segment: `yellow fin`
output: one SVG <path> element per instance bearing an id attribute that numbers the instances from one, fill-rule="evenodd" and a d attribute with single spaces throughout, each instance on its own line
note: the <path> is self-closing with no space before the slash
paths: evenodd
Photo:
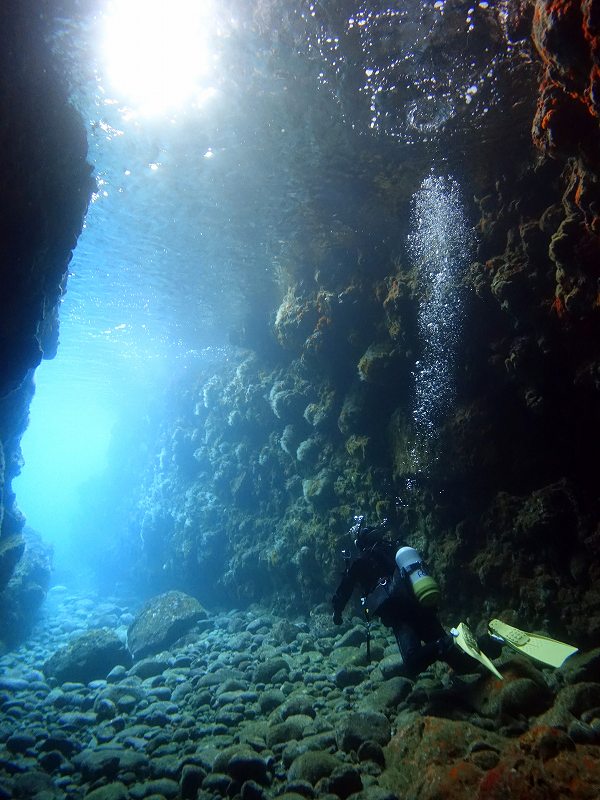
<path id="1" fill-rule="evenodd" d="M 466 654 L 478 661 L 500 680 L 504 678 L 488 657 L 480 650 L 475 637 L 470 629 L 465 623 L 461 622 L 457 627 L 451 630 L 451 634 L 455 637 L 456 643 Z"/>
<path id="2" fill-rule="evenodd" d="M 518 652 L 544 664 L 557 668 L 561 666 L 568 657 L 576 653 L 578 649 L 566 643 L 536 634 L 522 631 L 507 624 L 498 619 L 494 619 L 489 622 L 488 627 L 491 634 L 501 639 L 508 645 Z"/>

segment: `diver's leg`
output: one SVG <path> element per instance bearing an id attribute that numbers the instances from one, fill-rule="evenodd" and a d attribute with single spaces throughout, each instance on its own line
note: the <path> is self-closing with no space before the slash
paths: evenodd
<path id="1" fill-rule="evenodd" d="M 441 628 L 442 637 L 428 642 L 423 645 L 421 637 L 410 624 L 399 622 L 393 625 L 394 634 L 404 663 L 404 670 L 408 677 L 413 678 L 437 660 L 444 657 L 444 653 L 447 645 L 445 631 Z"/>
<path id="2" fill-rule="evenodd" d="M 395 621 L 392 627 L 396 640 L 404 665 L 404 670 L 408 677 L 414 677 L 419 671 L 415 669 L 414 656 L 421 647 L 421 640 L 412 627 L 405 622 Z"/>
<path id="3" fill-rule="evenodd" d="M 425 643 L 423 657 L 429 657 L 429 663 L 438 660 L 444 661 L 455 671 L 461 673 L 469 671 L 472 667 L 472 660 L 454 644 L 454 637 L 444 629 L 435 611 L 421 608 L 418 615 L 418 631 Z"/>
<path id="4" fill-rule="evenodd" d="M 441 639 L 447 636 L 447 633 L 434 610 L 426 609 L 419 607 L 415 616 L 415 627 L 422 640 L 427 643 Z"/>

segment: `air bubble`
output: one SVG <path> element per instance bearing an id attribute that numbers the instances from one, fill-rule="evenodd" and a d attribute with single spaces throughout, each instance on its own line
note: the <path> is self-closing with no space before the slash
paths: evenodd
<path id="1" fill-rule="evenodd" d="M 461 198 L 460 187 L 454 179 L 430 175 L 423 182 L 413 200 L 412 217 L 413 232 L 408 240 L 413 264 L 418 270 L 422 300 L 418 311 L 418 326 L 422 349 L 422 356 L 415 364 L 415 394 L 413 414 L 416 436 L 415 452 L 430 443 L 436 434 L 436 428 L 454 401 L 455 385 L 454 378 L 456 354 L 460 339 L 463 308 L 459 281 L 470 261 L 474 239 Z"/>

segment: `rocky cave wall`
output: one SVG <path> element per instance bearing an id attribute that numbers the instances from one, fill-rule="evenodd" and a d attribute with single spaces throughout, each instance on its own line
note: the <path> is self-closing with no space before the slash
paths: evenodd
<path id="1" fill-rule="evenodd" d="M 150 586 L 182 586 L 208 602 L 272 599 L 283 608 L 306 609 L 329 598 L 341 564 L 340 552 L 354 513 L 365 513 L 371 521 L 388 518 L 397 531 L 422 550 L 444 586 L 449 622 L 467 614 L 474 625 L 494 614 L 526 626 L 541 626 L 584 645 L 594 640 L 600 619 L 600 523 L 594 463 L 598 448 L 599 333 L 598 76 L 597 5 L 587 2 L 541 2 L 520 4 L 519 27 L 530 26 L 539 82 L 537 110 L 529 116 L 533 139 L 505 151 L 484 149 L 470 176 L 476 197 L 478 252 L 464 279 L 465 327 L 457 378 L 457 402 L 442 423 L 419 477 L 411 460 L 413 370 L 420 346 L 415 330 L 420 287 L 413 266 L 391 246 L 368 250 L 341 223 L 324 240 L 316 235 L 299 259 L 310 260 L 312 279 L 291 279 L 270 325 L 271 347 L 259 346 L 233 355 L 217 369 L 199 370 L 170 393 L 170 416 L 150 445 L 153 453 L 130 520 L 136 575 Z M 399 172 L 375 177 L 380 202 L 408 219 L 408 199 L 419 185 Z"/>
<path id="2" fill-rule="evenodd" d="M 374 520 L 386 518 L 412 543 L 421 548 L 444 586 L 448 619 L 470 614 L 472 623 L 494 613 L 525 625 L 544 626 L 585 646 L 598 628 L 599 514 L 593 461 L 598 450 L 598 235 L 598 19 L 594 2 L 520 2 L 517 28 L 530 27 L 540 76 L 537 110 L 529 109 L 534 135 L 505 147 L 492 137 L 471 160 L 445 142 L 462 164 L 477 201 L 473 211 L 479 239 L 477 256 L 464 279 L 465 326 L 454 407 L 441 426 L 418 481 L 408 454 L 412 439 L 412 374 L 420 345 L 415 331 L 420 289 L 415 271 L 398 243 L 408 233 L 409 204 L 427 168 L 416 159 L 407 164 L 390 150 L 361 138 L 358 160 L 360 197 L 330 226 L 324 197 L 307 202 L 306 219 L 313 221 L 312 235 L 295 241 L 279 257 L 286 272 L 281 302 L 264 331 L 254 321 L 238 340 L 245 346 L 218 365 L 199 369 L 169 389 L 166 421 L 141 433 L 152 459 L 134 464 L 142 483 L 128 481 L 122 506 L 103 522 L 113 530 L 112 549 L 103 548 L 101 565 L 130 565 L 123 579 L 134 579 L 152 591 L 177 585 L 209 603 L 270 599 L 284 609 L 308 609 L 329 597 L 341 565 L 340 550 L 355 512 Z M 1 351 L 2 576 L 5 588 L 24 545 L 10 482 L 20 466 L 19 439 L 25 427 L 34 367 L 57 347 L 57 306 L 69 260 L 92 189 L 83 131 L 46 59 L 40 30 L 27 4 L 3 4 L 3 30 L 8 42 L 28 42 L 27 47 L 1 48 L 3 207 Z M 32 597 L 39 598 L 48 569 L 42 563 L 39 580 L 32 582 Z M 3 620 L 18 618 L 4 587 Z M 319 156 L 333 174 L 336 160 L 322 150 Z M 123 436 L 117 457 L 135 435 Z M 395 224 L 395 237 L 383 235 Z"/>
<path id="3" fill-rule="evenodd" d="M 87 146 L 84 125 L 68 101 L 66 88 L 58 75 L 45 40 L 45 3 L 6 1 L 0 9 L 0 208 L 0 467 L 0 640 L 11 640 L 24 625 L 43 598 L 50 576 L 50 551 L 30 532 L 24 533 L 24 519 L 15 502 L 12 481 L 22 467 L 20 440 L 27 425 L 29 405 L 34 391 L 33 374 L 42 359 L 54 357 L 58 343 L 58 306 L 65 285 L 68 266 L 94 185 L 86 158 Z"/>

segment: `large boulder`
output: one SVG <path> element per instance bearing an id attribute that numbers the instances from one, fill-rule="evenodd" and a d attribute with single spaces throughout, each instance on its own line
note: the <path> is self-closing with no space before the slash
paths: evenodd
<path id="1" fill-rule="evenodd" d="M 489 800 L 508 798 L 535 800 L 558 797 L 567 797 L 577 800 L 600 796 L 600 772 L 596 746 L 576 744 L 564 730 L 538 723 L 518 738 L 502 736 L 464 721 L 425 716 L 416 719 L 398 730 L 385 749 L 385 769 L 379 779 L 379 785 L 400 797 L 417 797 L 421 800 L 462 800 L 467 797 Z"/>
<path id="2" fill-rule="evenodd" d="M 66 646 L 58 650 L 44 665 L 43 669 L 46 676 L 55 678 L 59 683 L 70 682 L 79 682 L 85 684 L 93 680 L 105 678 L 110 671 L 117 665 L 129 666 L 131 658 L 126 648 L 117 635 L 106 629 L 92 629 L 77 636 Z"/>
<path id="3" fill-rule="evenodd" d="M 197 621 L 206 617 L 206 612 L 196 599 L 182 592 L 176 591 L 168 591 L 149 600 L 128 629 L 127 642 L 129 650 L 135 659 L 141 658 L 161 651 L 168 647 L 189 630 Z"/>

